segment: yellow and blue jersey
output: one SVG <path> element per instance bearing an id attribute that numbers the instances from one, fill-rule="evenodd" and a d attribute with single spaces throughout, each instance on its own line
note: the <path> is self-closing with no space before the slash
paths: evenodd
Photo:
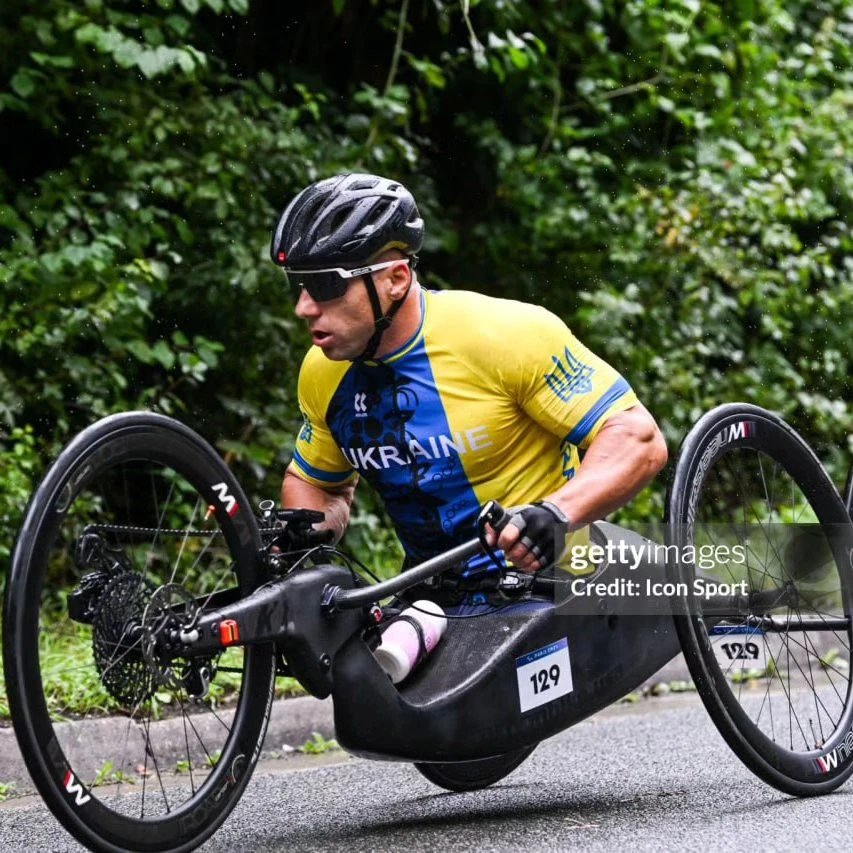
<path id="1" fill-rule="evenodd" d="M 413 337 L 399 349 L 375 362 L 338 362 L 327 359 L 320 348 L 312 347 L 305 357 L 299 377 L 299 401 L 304 419 L 292 460 L 292 472 L 315 486 L 333 488 L 363 476 L 380 494 L 410 561 L 420 561 L 472 538 L 480 506 L 492 498 L 508 507 L 540 500 L 573 477 L 579 464 L 578 449 L 587 447 L 609 415 L 637 404 L 637 398 L 627 382 L 617 371 L 581 344 L 558 317 L 541 307 L 464 291 L 422 291 L 422 322 Z"/>

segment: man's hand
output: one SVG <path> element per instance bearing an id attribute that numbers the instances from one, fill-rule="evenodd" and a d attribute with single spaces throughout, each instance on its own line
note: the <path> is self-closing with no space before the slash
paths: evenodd
<path id="1" fill-rule="evenodd" d="M 561 554 L 570 523 L 568 518 L 553 504 L 548 502 L 540 502 L 514 508 L 508 511 L 509 519 L 499 534 L 490 525 L 486 525 L 486 538 L 490 547 L 502 549 L 507 557 L 517 569 L 526 573 L 533 573 L 552 564 Z"/>
<path id="2" fill-rule="evenodd" d="M 332 530 L 331 542 L 338 542 L 343 535 L 347 526 L 355 487 L 354 483 L 330 489 L 322 489 L 302 479 L 289 468 L 285 474 L 282 489 L 282 507 L 287 508 L 312 509 L 324 513 L 325 519 L 318 530 Z"/>

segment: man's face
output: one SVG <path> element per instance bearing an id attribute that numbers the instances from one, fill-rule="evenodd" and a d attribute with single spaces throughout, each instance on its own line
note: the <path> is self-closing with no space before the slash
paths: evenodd
<path id="1" fill-rule="evenodd" d="M 305 321 L 311 333 L 313 343 L 322 349 L 327 358 L 334 361 L 353 360 L 363 352 L 374 331 L 374 317 L 364 278 L 360 277 L 350 282 L 343 296 L 327 301 L 317 302 L 302 288 L 295 309 L 296 316 Z M 385 294 L 388 276 L 387 270 L 372 274 L 384 312 L 388 309 L 389 299 Z"/>

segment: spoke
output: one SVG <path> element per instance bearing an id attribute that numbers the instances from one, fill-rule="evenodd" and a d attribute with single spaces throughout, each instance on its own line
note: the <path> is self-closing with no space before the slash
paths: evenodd
<path id="1" fill-rule="evenodd" d="M 188 530 L 192 530 L 195 526 L 195 520 L 201 500 L 197 499 L 192 512 L 190 520 L 188 524 L 188 528 L 183 537 L 176 557 L 174 563 L 168 583 L 173 583 L 186 545 L 190 538 Z M 185 578 L 189 572 L 184 575 Z"/>
<path id="2" fill-rule="evenodd" d="M 152 553 L 158 543 L 160 531 L 163 527 L 163 521 L 170 502 L 175 483 L 175 479 L 172 479 L 169 486 L 169 490 L 163 503 L 163 507 L 161 512 L 159 505 L 159 500 L 156 493 L 156 485 L 153 472 L 151 475 L 151 481 L 153 504 L 157 518 L 157 522 L 156 526 L 157 532 L 151 544 L 151 549 L 148 554 Z"/>
<path id="3" fill-rule="evenodd" d="M 208 748 L 194 724 L 190 716 L 186 714 L 186 719 L 192 729 L 195 736 L 206 756 L 211 770 L 215 765 L 213 755 Z M 230 728 L 215 712 L 212 708 L 208 706 L 208 710 L 212 713 L 214 717 L 227 732 L 230 732 Z"/>
<path id="4" fill-rule="evenodd" d="M 169 801 L 163 781 L 156 755 L 150 740 L 150 717 L 145 720 L 144 726 L 145 734 L 145 745 L 146 755 L 150 754 L 160 789 L 167 814 L 171 812 Z"/>
<path id="5" fill-rule="evenodd" d="M 793 713 L 793 702 L 791 701 L 790 678 L 791 663 L 790 662 L 790 646 L 788 642 L 788 635 L 781 635 L 782 642 L 785 646 L 788 664 L 787 669 L 788 690 L 786 692 L 788 699 L 789 725 L 790 739 L 790 748 L 793 752 L 793 728 L 791 722 L 791 717 Z M 788 611 L 788 618 L 790 618 L 790 608 Z M 797 719 L 798 725 L 800 720 Z"/>
<path id="6" fill-rule="evenodd" d="M 130 494 L 130 487 L 128 481 L 128 469 L 127 465 L 121 465 L 121 472 L 124 496 L 124 501 L 125 513 L 132 506 Z M 134 545 L 131 542 L 130 557 L 131 565 L 135 566 L 138 565 L 138 559 Z M 121 546 L 116 535 L 115 544 L 117 548 Z M 106 500 L 106 494 L 103 499 Z"/>
<path id="7" fill-rule="evenodd" d="M 775 513 L 774 511 L 775 505 L 773 498 L 777 476 L 780 467 L 774 460 L 772 465 L 773 481 L 773 487 L 768 489 L 764 470 L 764 466 L 761 453 L 756 453 L 762 483 L 766 500 L 768 520 L 772 526 Z M 767 565 L 768 553 L 771 544 L 769 536 L 765 546 L 765 553 L 764 564 Z M 784 571 L 784 567 L 777 552 L 780 571 Z M 792 489 L 795 486 L 793 478 L 791 478 Z"/>
<path id="8" fill-rule="evenodd" d="M 188 770 L 190 778 L 190 785 L 193 796 L 196 792 L 193 774 L 193 765 L 189 742 L 189 735 L 187 729 L 187 716 L 184 703 L 182 698 L 179 699 L 181 707 L 182 719 L 185 745 L 187 758 Z"/>
<path id="9" fill-rule="evenodd" d="M 772 706 L 769 700 L 769 693 L 772 682 L 772 677 L 768 678 L 766 673 L 767 665 L 765 665 L 765 671 L 764 675 L 765 685 L 765 690 L 755 723 L 756 727 L 759 727 L 761 718 L 765 704 L 767 704 L 770 719 L 771 733 L 771 739 L 775 740 L 775 735 L 773 727 Z M 773 657 L 765 634 L 762 631 L 762 640 L 765 650 L 765 656 L 767 660 L 773 660 L 775 665 L 775 658 Z"/>

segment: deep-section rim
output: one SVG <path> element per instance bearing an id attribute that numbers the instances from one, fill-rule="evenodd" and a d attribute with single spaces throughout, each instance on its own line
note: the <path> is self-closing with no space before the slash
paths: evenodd
<path id="1" fill-rule="evenodd" d="M 250 756 L 240 777 L 228 776 L 229 760 L 222 760 L 194 796 L 164 819 L 141 820 L 116 813 L 97 803 L 118 829 L 117 833 L 94 828 L 78 814 L 57 776 L 58 758 L 51 764 L 50 737 L 44 738 L 45 726 L 53 728 L 43 696 L 31 698 L 41 681 L 35 663 L 37 686 L 27 671 L 24 649 L 10 639 L 26 630 L 27 609 L 39 609 L 40 587 L 39 549 L 49 548 L 58 524 L 51 529 L 48 516 L 73 478 L 78 486 L 86 474 L 86 465 L 117 442 L 153 439 L 176 444 L 174 451 L 160 447 L 148 453 L 173 468 L 190 482 L 204 479 L 199 467 L 212 475 L 215 482 L 227 484 L 227 493 L 235 497 L 242 511 L 233 519 L 217 501 L 218 495 L 209 489 L 207 494 L 239 569 L 240 583 L 245 593 L 263 580 L 257 556 L 260 540 L 256 522 L 241 488 L 217 453 L 190 429 L 169 417 L 148 413 L 125 413 L 100 420 L 76 437 L 51 466 L 30 501 L 13 556 L 4 610 L 4 656 L 10 705 L 21 750 L 37 788 L 60 822 L 79 840 L 98 849 L 128 849 L 131 837 L 139 850 L 191 849 L 217 829 L 237 802 L 255 766 L 266 727 L 274 682 L 272 647 L 257 647 L 245 653 L 247 671 L 223 758 L 237 757 L 237 749 Z M 259 733 L 247 754 L 245 744 L 236 742 L 246 726 Z M 221 797 L 202 814 L 194 803 L 216 799 L 215 793 Z M 35 541 L 34 533 L 46 529 L 48 540 Z M 140 451 L 134 450 L 124 461 L 137 458 Z"/>
<path id="2" fill-rule="evenodd" d="M 700 619 L 689 614 L 687 599 L 673 599 L 676 626 L 688 666 L 704 704 L 723 737 L 742 761 L 763 780 L 785 792 L 800 796 L 825 793 L 835 789 L 853 773 L 853 759 L 827 771 L 818 762 L 849 737 L 853 718 L 853 686 L 849 680 L 842 714 L 833 734 L 819 750 L 794 752 L 774 743 L 750 720 L 730 690 L 714 660 L 713 668 L 703 652 Z M 774 447 L 770 453 L 766 447 L 758 448 L 782 467 L 797 484 L 823 524 L 840 525 L 846 530 L 851 525 L 840 496 L 814 453 L 792 428 L 774 414 L 755 406 L 735 403 L 716 408 L 699 420 L 683 442 L 667 498 L 667 544 L 683 545 L 683 531 L 688 525 L 691 498 L 698 495 L 695 477 L 704 453 L 720 431 L 742 420 L 760 422 L 792 458 L 778 459 L 784 450 Z M 849 547 L 851 536 L 842 544 L 833 536 L 834 557 L 840 573 L 846 568 L 844 548 Z M 851 611 L 851 579 L 849 574 L 842 577 L 848 615 Z M 712 464 L 731 449 L 726 445 L 719 449 L 701 473 L 703 479 Z M 679 566 L 670 565 L 671 580 L 686 581 Z M 721 699 L 719 686 L 731 695 L 733 703 Z M 756 442 L 742 436 L 737 446 L 750 446 Z"/>

